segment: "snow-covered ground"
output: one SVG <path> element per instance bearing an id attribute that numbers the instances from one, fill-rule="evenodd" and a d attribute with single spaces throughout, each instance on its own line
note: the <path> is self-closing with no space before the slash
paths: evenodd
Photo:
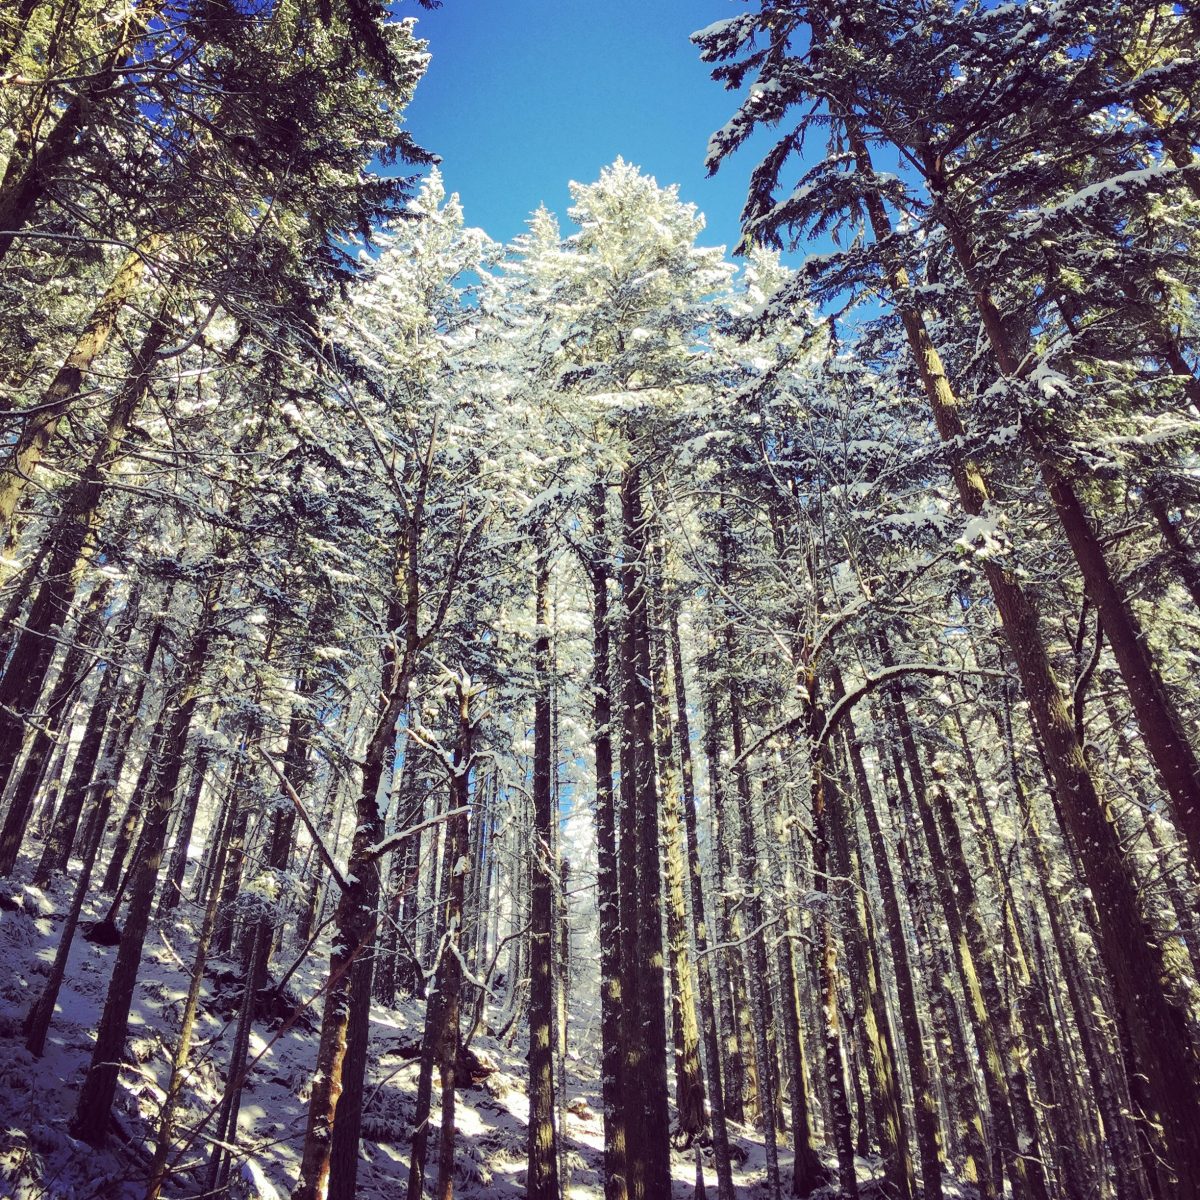
<path id="1" fill-rule="evenodd" d="M 141 1200 L 186 989 L 194 935 L 185 915 L 150 930 L 133 1008 L 112 1137 L 103 1153 L 71 1138 L 67 1129 L 85 1071 L 117 949 L 93 945 L 77 935 L 44 1056 L 37 1060 L 23 1047 L 21 1020 L 41 987 L 55 951 L 67 894 L 12 888 L 20 909 L 0 912 L 0 1196 L 23 1200 Z M 297 1179 L 320 1001 L 307 1009 L 308 1020 L 283 1029 L 256 1021 L 249 1052 L 253 1062 L 242 1097 L 233 1195 L 271 1200 L 286 1197 Z M 522 1197 L 527 1109 L 523 1039 L 508 1046 L 480 1034 L 471 1046 L 494 1069 L 483 1083 L 460 1090 L 457 1103 L 456 1195 L 463 1197 Z M 392 1010 L 374 1006 L 357 1195 L 360 1200 L 395 1200 L 405 1183 L 418 1065 L 398 1053 L 421 1036 L 424 1004 L 411 1000 Z M 210 1147 L 203 1135 L 189 1134 L 220 1101 L 225 1065 L 233 1039 L 232 994 L 222 991 L 219 975 L 237 972 L 232 963 L 209 963 L 172 1157 L 177 1169 L 164 1194 L 183 1196 L 201 1193 Z M 600 1082 L 594 1063 L 572 1055 L 568 1064 L 566 1194 L 574 1200 L 603 1196 Z M 763 1195 L 764 1161 L 760 1141 L 741 1129 L 737 1141 L 746 1157 L 736 1176 L 740 1196 Z M 318 994 L 325 959 L 318 951 L 294 975 L 290 985 L 302 1000 Z M 693 1198 L 697 1184 L 694 1151 L 673 1156 L 674 1198 Z M 437 1077 L 433 1134 L 428 1159 L 431 1177 L 436 1171 Z M 708 1194 L 716 1195 L 712 1161 L 704 1161 Z M 873 1175 L 868 1163 L 861 1163 L 864 1181 Z M 98 905 L 84 919 L 102 916 Z"/>

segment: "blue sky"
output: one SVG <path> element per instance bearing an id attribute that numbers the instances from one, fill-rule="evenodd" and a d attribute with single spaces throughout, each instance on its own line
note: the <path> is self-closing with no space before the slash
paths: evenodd
<path id="1" fill-rule="evenodd" d="M 530 213 L 541 203 L 558 214 L 567 232 L 568 179 L 591 183 L 619 154 L 664 185 L 678 183 L 681 199 L 695 203 L 709 220 L 702 244 L 733 246 L 754 150 L 747 148 L 707 179 L 703 160 L 709 135 L 730 117 L 737 99 L 712 80 L 687 37 L 692 31 L 742 10 L 735 0 L 445 0 L 443 8 L 427 13 L 406 4 L 403 14 L 418 13 L 418 35 L 428 41 L 433 61 L 407 113 L 409 130 L 420 144 L 440 155 L 447 188 L 460 194 L 468 223 L 505 242 L 521 232 Z"/>

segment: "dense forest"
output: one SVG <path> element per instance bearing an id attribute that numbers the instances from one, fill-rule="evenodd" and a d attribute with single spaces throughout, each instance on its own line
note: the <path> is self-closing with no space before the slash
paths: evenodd
<path id="1" fill-rule="evenodd" d="M 405 110 L 438 48 L 420 39 L 420 10 L 365 0 L 5 0 L 0 11 L 0 1130 L 0 1196 L 55 1198 L 528 1196 L 531 1200 L 876 1196 L 900 1200 L 1198 1200 L 1200 1196 L 1200 358 L 1200 19 L 1190 0 L 752 0 L 690 38 L 732 113 L 706 147 L 709 170 L 744 174 L 743 240 L 732 260 L 679 192 L 619 159 L 507 246 L 472 228 Z"/>

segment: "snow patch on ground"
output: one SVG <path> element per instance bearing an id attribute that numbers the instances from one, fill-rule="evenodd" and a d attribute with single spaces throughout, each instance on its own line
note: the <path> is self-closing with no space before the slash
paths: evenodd
<path id="1" fill-rule="evenodd" d="M 90 1054 L 117 949 L 95 946 L 77 935 L 43 1058 L 36 1059 L 24 1048 L 20 1023 L 49 971 L 69 897 L 65 884 L 59 893 L 16 889 L 17 910 L 0 912 L 0 1196 L 17 1200 L 141 1200 L 186 990 L 195 934 L 184 910 L 148 936 L 115 1107 L 114 1131 L 102 1152 L 71 1138 L 68 1129 Z M 317 1033 L 300 1023 L 281 1029 L 277 1022 L 256 1022 L 249 1052 L 253 1066 L 245 1081 L 230 1194 L 240 1200 L 285 1200 L 297 1180 Z M 495 1070 L 482 1084 L 460 1090 L 457 1098 L 456 1195 L 465 1199 L 524 1196 L 528 1110 L 523 1038 L 507 1043 L 480 1034 L 471 1045 Z M 397 1053 L 421 1038 L 425 1005 L 412 999 L 393 1009 L 373 1005 L 357 1200 L 394 1200 L 406 1183 L 418 1063 Z M 186 1196 L 201 1192 L 210 1151 L 203 1124 L 219 1104 L 236 1021 L 221 992 L 221 977 L 238 965 L 219 961 L 208 966 L 172 1158 L 177 1170 L 163 1195 Z M 571 1200 L 598 1200 L 603 1194 L 603 1137 L 599 1073 L 589 1052 L 569 1054 L 564 1135 L 564 1194 Z M 739 1198 L 764 1194 L 766 1158 L 756 1131 L 734 1126 L 731 1131 L 744 1158 L 735 1175 Z M 317 951 L 294 975 L 288 986 L 304 1001 L 319 994 L 327 956 Z M 696 1183 L 695 1151 L 673 1154 L 673 1200 L 692 1200 Z M 859 1159 L 859 1177 L 869 1198 L 879 1163 Z M 436 1174 L 438 1112 L 436 1079 L 429 1171 Z M 703 1171 L 709 1196 L 716 1195 L 715 1169 L 706 1152 Z M 106 904 L 94 901 L 83 920 L 102 916 Z M 783 1152 L 780 1165 L 785 1181 L 790 1174 L 790 1156 Z M 319 1018 L 319 1000 L 307 1013 Z M 948 1185 L 947 1196 L 963 1195 Z"/>

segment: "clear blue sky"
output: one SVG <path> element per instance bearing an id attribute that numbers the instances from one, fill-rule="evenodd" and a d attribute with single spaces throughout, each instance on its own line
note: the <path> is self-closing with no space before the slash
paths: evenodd
<path id="1" fill-rule="evenodd" d="M 447 0 L 442 8 L 428 13 L 406 4 L 397 11 L 418 16 L 418 35 L 428 41 L 433 60 L 407 113 L 408 128 L 419 143 L 440 156 L 447 189 L 461 194 L 467 221 L 503 242 L 521 232 L 530 213 L 541 203 L 558 214 L 567 232 L 568 181 L 592 182 L 619 154 L 664 185 L 678 183 L 681 199 L 695 203 L 709 221 L 701 243 L 732 247 L 755 151 L 749 146 L 725 164 L 715 178 L 706 178 L 704 156 L 709 135 L 732 115 L 737 98 L 712 80 L 689 40 L 690 32 L 743 10 L 735 0 Z"/>

